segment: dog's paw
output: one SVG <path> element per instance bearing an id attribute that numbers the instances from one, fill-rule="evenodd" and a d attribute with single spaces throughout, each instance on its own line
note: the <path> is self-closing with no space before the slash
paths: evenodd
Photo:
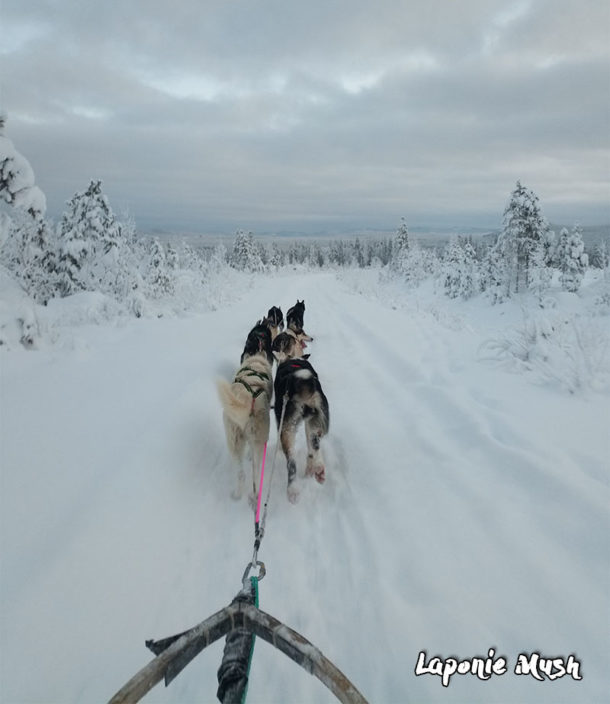
<path id="1" fill-rule="evenodd" d="M 325 466 L 322 464 L 315 464 L 313 458 L 308 458 L 305 472 L 306 476 L 314 476 L 318 483 L 324 483 L 325 479 Z"/>
<path id="2" fill-rule="evenodd" d="M 300 491 L 298 487 L 295 482 L 288 485 L 287 492 L 287 496 L 290 503 L 295 504 L 298 502 L 300 495 Z"/>

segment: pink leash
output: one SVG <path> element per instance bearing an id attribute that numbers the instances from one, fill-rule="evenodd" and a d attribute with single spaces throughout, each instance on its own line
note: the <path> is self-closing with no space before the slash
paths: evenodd
<path id="1" fill-rule="evenodd" d="M 271 483 L 267 489 L 267 494 L 262 519 L 262 524 L 261 526 L 260 519 L 264 473 L 266 456 L 267 442 L 264 443 L 260 483 L 257 500 L 257 504 L 255 516 L 255 536 L 253 556 L 250 567 L 261 566 L 261 571 L 264 575 L 264 567 L 263 563 L 257 561 L 258 551 L 262 538 L 264 534 L 267 510 L 270 493 Z M 282 427 L 283 427 L 284 416 L 288 395 L 284 395 L 282 411 L 278 428 L 278 440 L 276 444 L 272 462 L 270 483 L 272 482 L 275 468 L 275 462 L 280 441 Z M 262 579 L 261 575 L 258 579 Z"/>
<path id="2" fill-rule="evenodd" d="M 267 443 L 264 444 L 262 463 L 260 483 L 258 495 L 255 522 L 258 526 L 259 523 L 262 496 L 262 492 L 264 477 L 265 462 L 266 456 Z"/>

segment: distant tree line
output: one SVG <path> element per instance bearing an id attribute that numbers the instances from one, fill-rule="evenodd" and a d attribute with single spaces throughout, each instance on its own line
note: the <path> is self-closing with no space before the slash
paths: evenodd
<path id="1" fill-rule="evenodd" d="M 148 302 L 170 297 L 188 288 L 192 300 L 213 272 L 226 267 L 254 274 L 290 266 L 304 266 L 312 268 L 376 267 L 414 287 L 432 277 L 448 297 L 465 299 L 484 292 L 494 304 L 528 290 L 542 296 L 557 271 L 562 289 L 573 292 L 579 290 L 587 266 L 608 268 L 608 251 L 604 242 L 586 254 L 580 226 L 564 229 L 556 236 L 542 214 L 537 196 L 518 181 L 504 212 L 503 227 L 494 243 L 476 242 L 470 237 L 455 237 L 443 248 L 423 248 L 410 235 L 404 218 L 393 237 L 333 239 L 322 241 L 292 241 L 281 247 L 278 239 L 267 244 L 256 240 L 251 232 L 238 231 L 229 253 L 222 246 L 210 252 L 183 244 L 175 246 L 147 236 L 138 236 L 133 221 L 117 218 L 102 190 L 102 181 L 92 180 L 84 190 L 73 195 L 57 226 L 45 218 L 46 199 L 34 182 L 32 168 L 4 135 L 4 121 L 0 116 L 0 198 L 13 207 L 10 217 L 0 211 L 0 260 L 38 304 L 84 291 L 98 291 L 126 304 L 135 315 L 140 315 Z"/>
<path id="2" fill-rule="evenodd" d="M 504 212 L 502 230 L 493 242 L 474 241 L 472 237 L 453 237 L 447 246 L 424 248 L 410 236 L 404 218 L 393 237 L 381 238 L 332 239 L 326 242 L 314 241 L 292 242 L 282 249 L 275 241 L 270 245 L 256 241 L 251 232 L 237 231 L 229 261 L 232 267 L 251 272 L 264 271 L 267 267 L 304 266 L 316 268 L 333 267 L 386 267 L 389 274 L 400 277 L 414 287 L 430 276 L 437 280 L 448 297 L 467 299 L 479 293 L 486 293 L 494 304 L 526 291 L 531 291 L 541 296 L 549 287 L 554 274 L 558 271 L 561 288 L 572 293 L 578 291 L 588 265 L 602 269 L 608 268 L 608 249 L 605 242 L 597 243 L 588 254 L 585 250 L 581 227 L 577 224 L 570 230 L 563 228 L 557 236 L 543 215 L 536 194 L 517 182 Z"/>

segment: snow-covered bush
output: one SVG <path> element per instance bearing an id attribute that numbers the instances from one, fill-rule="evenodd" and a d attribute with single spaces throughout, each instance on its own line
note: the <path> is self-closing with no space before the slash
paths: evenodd
<path id="1" fill-rule="evenodd" d="M 610 341 L 603 326 L 592 316 L 568 315 L 560 311 L 549 313 L 534 313 L 524 310 L 522 325 L 484 343 L 480 349 L 481 358 L 499 361 L 510 370 L 532 372 L 540 382 L 553 384 L 573 393 L 607 389 L 610 385 Z"/>
<path id="2" fill-rule="evenodd" d="M 12 274 L 4 266 L 0 265 L 0 347 L 8 349 L 21 345 L 29 349 L 36 347 L 40 335 L 38 318 L 35 304 Z"/>

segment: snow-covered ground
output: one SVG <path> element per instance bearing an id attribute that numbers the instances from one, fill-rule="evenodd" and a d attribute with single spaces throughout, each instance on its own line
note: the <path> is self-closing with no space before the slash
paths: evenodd
<path id="1" fill-rule="evenodd" d="M 278 453 L 266 533 L 259 556 L 268 568 L 260 587 L 260 606 L 307 637 L 347 674 L 370 702 L 603 702 L 610 690 L 609 410 L 608 365 L 609 315 L 576 317 L 588 295 L 556 294 L 557 307 L 543 312 L 521 310 L 516 302 L 494 307 L 479 299 L 459 304 L 421 290 L 378 284 L 376 271 L 356 271 L 338 277 L 331 273 L 288 272 L 256 278 L 240 299 L 215 311 L 174 317 L 118 320 L 58 327 L 31 352 L 17 345 L 1 351 L 1 702 L 104 702 L 152 657 L 143 640 L 164 637 L 191 627 L 231 601 L 252 552 L 253 524 L 247 502 L 229 498 L 235 475 L 228 462 L 214 380 L 234 373 L 248 329 L 272 304 L 286 308 L 304 297 L 306 330 L 315 338 L 309 349 L 331 405 L 331 431 L 324 444 L 328 479 L 323 487 L 302 477 L 302 494 L 296 507 L 286 501 L 284 460 Z M 248 702 L 334 702 L 321 684 L 267 644 L 256 641 Z M 204 650 L 167 689 L 158 684 L 145 702 L 214 702 L 223 642 Z M 414 674 L 418 655 L 465 658 L 487 655 L 490 648 L 507 659 L 507 672 L 484 682 L 471 675 L 455 675 L 445 689 L 438 676 Z M 576 655 L 582 677 L 542 681 L 513 673 L 519 654 L 535 652 L 550 657 Z M 268 457 L 273 457 L 275 434 L 272 429 Z"/>

